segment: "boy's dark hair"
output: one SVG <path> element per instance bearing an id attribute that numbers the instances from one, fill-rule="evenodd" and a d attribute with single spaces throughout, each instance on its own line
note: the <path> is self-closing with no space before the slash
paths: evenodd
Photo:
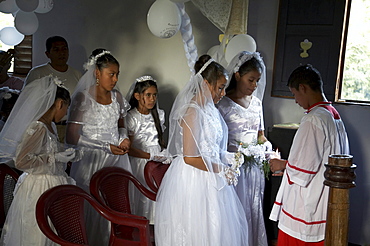
<path id="1" fill-rule="evenodd" d="M 53 37 L 49 37 L 46 41 L 46 51 L 49 52 L 50 52 L 51 48 L 53 43 L 58 42 L 65 42 L 68 48 L 68 44 L 66 40 L 66 39 L 60 36 L 51 36 Z"/>
<path id="2" fill-rule="evenodd" d="M 318 70 L 314 68 L 311 64 L 307 64 L 307 65 L 300 66 L 293 71 L 290 75 L 288 81 L 287 86 L 294 89 L 298 90 L 300 84 L 305 84 L 309 86 L 313 91 L 318 92 L 323 92 L 323 82 L 320 74 Z"/>

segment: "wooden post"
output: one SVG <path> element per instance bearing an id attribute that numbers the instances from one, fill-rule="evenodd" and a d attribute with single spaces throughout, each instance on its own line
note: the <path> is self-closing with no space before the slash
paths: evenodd
<path id="1" fill-rule="evenodd" d="M 356 165 L 352 164 L 353 156 L 349 155 L 329 155 L 329 164 L 325 164 L 326 170 L 324 174 L 325 179 L 324 184 L 330 187 L 326 226 L 325 237 L 325 246 L 347 246 L 348 244 L 349 209 L 349 189 L 356 186 L 354 181 L 356 177 L 355 172 Z"/>

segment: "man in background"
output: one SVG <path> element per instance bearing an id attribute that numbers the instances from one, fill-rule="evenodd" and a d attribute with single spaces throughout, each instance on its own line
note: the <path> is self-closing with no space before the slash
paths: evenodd
<path id="1" fill-rule="evenodd" d="M 46 49 L 45 54 L 50 60 L 48 63 L 32 68 L 28 74 L 25 81 L 26 85 L 37 79 L 51 74 L 52 75 L 59 78 L 64 84 L 72 94 L 81 76 L 81 72 L 68 65 L 67 63 L 69 56 L 69 50 L 67 41 L 63 37 L 57 36 L 51 36 L 46 41 Z"/>

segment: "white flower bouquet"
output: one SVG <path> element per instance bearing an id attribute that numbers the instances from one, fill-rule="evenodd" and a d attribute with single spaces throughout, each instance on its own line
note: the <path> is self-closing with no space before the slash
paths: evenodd
<path id="1" fill-rule="evenodd" d="M 256 143 L 247 144 L 240 142 L 239 148 L 239 152 L 241 152 L 244 156 L 244 162 L 241 167 L 245 169 L 245 171 L 246 171 L 250 170 L 252 166 L 256 166 L 260 168 L 261 172 L 263 172 L 265 176 L 265 178 L 269 179 L 270 167 L 269 162 L 270 156 L 272 153 L 276 153 L 271 151 L 272 150 L 271 143 L 267 142 L 262 144 Z"/>

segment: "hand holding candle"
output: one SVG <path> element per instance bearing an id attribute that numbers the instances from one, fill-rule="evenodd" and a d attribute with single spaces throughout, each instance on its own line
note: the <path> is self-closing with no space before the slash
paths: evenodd
<path id="1" fill-rule="evenodd" d="M 286 160 L 282 160 L 281 158 L 280 151 L 279 153 L 277 148 L 275 152 L 270 153 L 270 157 L 269 161 L 270 167 L 271 172 L 273 172 L 272 176 L 281 176 L 283 173 L 284 168 L 285 170 Z"/>

